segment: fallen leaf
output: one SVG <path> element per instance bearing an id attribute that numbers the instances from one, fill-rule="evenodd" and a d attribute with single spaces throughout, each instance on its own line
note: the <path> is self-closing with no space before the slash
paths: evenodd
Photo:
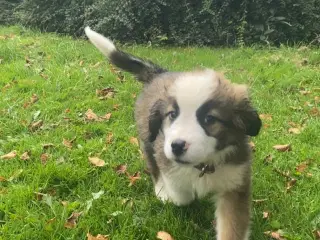
<path id="1" fill-rule="evenodd" d="M 49 157 L 49 154 L 45 153 L 43 153 L 40 155 L 40 159 L 42 164 L 46 164 L 47 161 Z"/>
<path id="2" fill-rule="evenodd" d="M 4 182 L 8 180 L 4 177 L 0 176 L 0 182 Z"/>
<path id="3" fill-rule="evenodd" d="M 79 66 L 83 66 L 84 61 L 82 59 L 79 63 Z"/>
<path id="4" fill-rule="evenodd" d="M 121 105 L 118 104 L 114 104 L 113 106 L 113 110 L 117 111 L 118 109 L 119 111 L 119 106 Z"/>
<path id="5" fill-rule="evenodd" d="M 315 96 L 314 99 L 314 100 L 317 105 L 320 101 L 320 97 L 319 96 Z"/>
<path id="6" fill-rule="evenodd" d="M 73 212 L 69 218 L 67 220 L 64 225 L 65 228 L 71 229 L 76 227 L 77 221 L 79 217 L 82 213 L 83 212 Z"/>
<path id="7" fill-rule="evenodd" d="M 159 231 L 157 234 L 157 239 L 164 240 L 174 240 L 172 236 L 168 233 L 164 231 Z"/>
<path id="8" fill-rule="evenodd" d="M 311 91 L 303 90 L 302 90 L 299 92 L 303 95 L 307 95 L 311 93 Z"/>
<path id="9" fill-rule="evenodd" d="M 289 171 L 285 172 L 281 171 L 278 169 L 274 168 L 273 170 L 281 176 L 287 178 L 288 180 L 292 179 L 292 178 L 289 173 Z"/>
<path id="10" fill-rule="evenodd" d="M 31 98 L 30 103 L 32 104 L 38 101 L 39 99 L 37 95 L 35 94 L 33 94 Z"/>
<path id="11" fill-rule="evenodd" d="M 296 168 L 295 168 L 297 172 L 302 173 L 304 172 L 306 168 L 310 165 L 311 161 L 312 160 L 309 160 L 305 161 L 296 166 Z"/>
<path id="12" fill-rule="evenodd" d="M 105 161 L 97 157 L 89 157 L 89 161 L 94 165 L 98 167 L 102 167 L 105 166 Z"/>
<path id="13" fill-rule="evenodd" d="M 87 233 L 87 240 L 109 240 L 109 236 L 107 235 L 103 235 L 99 234 L 96 236 L 95 237 L 89 233 Z"/>
<path id="14" fill-rule="evenodd" d="M 64 146 L 70 149 L 71 149 L 73 145 L 72 145 L 75 139 L 75 138 L 69 141 L 69 140 L 63 138 L 63 142 L 62 142 Z"/>
<path id="15" fill-rule="evenodd" d="M 255 151 L 255 143 L 251 141 L 250 140 L 249 145 L 250 147 L 253 152 Z"/>
<path id="16" fill-rule="evenodd" d="M 31 131 L 35 131 L 39 129 L 43 124 L 43 121 L 41 120 L 34 122 L 29 126 L 29 128 Z"/>
<path id="17" fill-rule="evenodd" d="M 320 115 L 320 111 L 319 108 L 315 107 L 314 107 L 308 112 L 313 116 L 319 116 Z"/>
<path id="18" fill-rule="evenodd" d="M 96 95 L 100 97 L 98 98 L 102 100 L 103 99 L 113 98 L 115 94 L 115 92 L 114 88 L 110 87 L 102 89 L 101 90 L 97 89 L 96 90 Z"/>
<path id="19" fill-rule="evenodd" d="M 140 172 L 135 172 L 137 173 L 133 173 L 135 174 L 131 176 L 129 174 L 128 176 L 130 181 L 129 186 L 130 186 L 134 185 L 137 180 L 141 179 L 140 174 Z"/>
<path id="20" fill-rule="evenodd" d="M 301 133 L 301 129 L 299 128 L 289 128 L 288 131 L 290 133 L 296 134 L 300 134 Z"/>
<path id="21" fill-rule="evenodd" d="M 106 115 L 100 118 L 102 119 L 109 120 L 111 118 L 112 114 L 113 113 L 108 113 L 106 114 L 104 114 Z"/>
<path id="22" fill-rule="evenodd" d="M 296 184 L 297 180 L 297 179 L 292 178 L 291 180 L 287 182 L 286 191 L 288 191 Z"/>
<path id="23" fill-rule="evenodd" d="M 272 115 L 270 114 L 260 114 L 259 117 L 263 120 L 271 121 L 272 119 Z"/>
<path id="24" fill-rule="evenodd" d="M 93 109 L 88 109 L 86 113 L 85 114 L 87 120 L 97 120 L 100 118 L 91 110 Z"/>
<path id="25" fill-rule="evenodd" d="M 287 144 L 283 145 L 275 145 L 272 147 L 278 151 L 282 152 L 291 151 L 291 146 L 290 144 Z"/>
<path id="26" fill-rule="evenodd" d="M 23 153 L 20 157 L 21 160 L 26 160 L 30 159 L 29 152 L 27 151 Z"/>
<path id="27" fill-rule="evenodd" d="M 267 232 L 264 232 L 265 235 L 271 237 L 272 239 L 281 240 L 285 240 L 285 238 L 283 238 L 279 232 L 265 231 Z"/>
<path id="28" fill-rule="evenodd" d="M 115 169 L 116 173 L 120 175 L 121 174 L 125 174 L 127 170 L 127 165 L 125 164 L 121 164 L 115 167 Z"/>
<path id="29" fill-rule="evenodd" d="M 106 138 L 106 144 L 111 144 L 113 140 L 113 133 L 111 132 L 109 133 L 108 134 Z"/>
<path id="30" fill-rule="evenodd" d="M 139 146 L 139 142 L 137 138 L 134 137 L 130 137 L 129 142 L 130 140 L 130 143 L 134 145 Z"/>
<path id="31" fill-rule="evenodd" d="M 7 160 L 11 159 L 16 157 L 17 153 L 16 151 L 11 151 L 11 152 L 4 155 L 0 156 L 0 159 Z"/>
<path id="32" fill-rule="evenodd" d="M 320 230 L 314 230 L 313 233 L 316 239 L 316 240 L 320 239 Z"/>
<path id="33" fill-rule="evenodd" d="M 132 99 L 133 97 L 134 99 L 137 97 L 136 93 L 133 93 L 132 95 Z"/>
<path id="34" fill-rule="evenodd" d="M 273 156 L 270 154 L 268 154 L 264 159 L 264 163 L 267 164 L 271 163 L 273 159 Z"/>
<path id="35" fill-rule="evenodd" d="M 263 212 L 263 219 L 268 219 L 269 217 L 269 212 L 265 212 L 267 211 Z"/>

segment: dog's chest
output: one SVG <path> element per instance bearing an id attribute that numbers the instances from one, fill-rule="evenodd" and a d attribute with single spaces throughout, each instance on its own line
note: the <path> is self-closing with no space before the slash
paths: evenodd
<path id="1" fill-rule="evenodd" d="M 248 164 L 243 164 L 241 165 L 225 165 L 218 167 L 214 173 L 207 173 L 200 177 L 199 178 L 200 170 L 190 167 L 178 167 L 171 170 L 170 173 L 166 174 L 165 175 L 166 188 L 172 188 L 176 191 L 183 191 L 189 192 L 196 197 L 200 198 L 204 197 L 210 193 L 215 192 L 220 192 L 229 191 L 233 190 L 242 185 L 244 180 L 244 176 L 247 172 Z"/>

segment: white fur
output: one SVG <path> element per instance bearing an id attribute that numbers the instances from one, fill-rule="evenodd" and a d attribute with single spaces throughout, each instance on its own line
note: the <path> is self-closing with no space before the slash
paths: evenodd
<path id="1" fill-rule="evenodd" d="M 86 28 L 85 26 L 85 32 L 87 36 L 94 46 L 95 45 L 105 56 L 109 57 L 112 52 L 117 50 L 116 49 L 116 48 L 112 41 L 100 34 L 90 29 L 91 28 L 87 26 Z"/>
<path id="2" fill-rule="evenodd" d="M 215 138 L 207 136 L 204 130 L 200 125 L 196 117 L 196 112 L 198 108 L 210 98 L 210 96 L 218 84 L 217 77 L 214 71 L 208 70 L 200 74 L 196 74 L 192 75 L 188 74 L 184 75 L 177 79 L 169 91 L 169 95 L 173 96 L 176 98 L 180 113 L 177 119 L 171 124 L 173 125 L 164 128 L 165 141 L 164 150 L 166 157 L 171 160 L 175 159 L 171 146 L 172 142 L 178 139 L 186 141 L 189 147 L 184 155 L 178 158 L 179 160 L 191 163 L 194 165 L 205 162 L 209 162 L 214 154 L 217 141 Z"/>
<path id="3" fill-rule="evenodd" d="M 247 172 L 249 166 L 247 162 L 240 165 L 234 165 L 222 164 L 216 167 L 216 171 L 212 174 L 205 174 L 203 177 L 199 178 L 200 171 L 192 166 L 186 165 L 176 164 L 171 168 L 169 172 L 161 172 L 161 176 L 156 184 L 155 189 L 156 194 L 161 201 L 169 200 L 178 205 L 186 205 L 192 202 L 197 197 L 202 198 L 211 193 L 231 191 L 237 189 L 243 182 L 244 176 Z"/>

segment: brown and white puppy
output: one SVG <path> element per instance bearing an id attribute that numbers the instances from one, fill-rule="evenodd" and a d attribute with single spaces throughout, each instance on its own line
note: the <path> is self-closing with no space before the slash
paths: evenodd
<path id="1" fill-rule="evenodd" d="M 118 50 L 111 41 L 87 27 L 85 31 L 91 42 L 116 66 L 135 75 L 138 80 L 144 83 L 144 88 L 136 103 L 135 116 L 144 154 L 154 182 L 156 195 L 163 201 L 170 201 L 177 205 L 184 205 L 188 204 L 197 198 L 201 198 L 211 193 L 216 193 L 217 240 L 245 240 L 249 238 L 251 171 L 251 152 L 248 142 L 248 136 L 257 136 L 261 127 L 261 121 L 257 112 L 251 105 L 246 86 L 232 83 L 213 70 L 207 70 L 188 72 L 170 72 L 154 64 Z"/>

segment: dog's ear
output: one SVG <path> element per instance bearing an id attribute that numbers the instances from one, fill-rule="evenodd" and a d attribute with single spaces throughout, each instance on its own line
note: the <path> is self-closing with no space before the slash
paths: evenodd
<path id="1" fill-rule="evenodd" d="M 256 136 L 258 135 L 261 128 L 262 124 L 261 120 L 257 111 L 253 108 L 249 99 L 247 88 L 245 85 L 236 85 L 235 90 L 235 102 L 236 100 L 234 111 L 233 123 L 236 128 L 242 131 L 247 135 L 252 136 Z"/>
<path id="2" fill-rule="evenodd" d="M 88 27 L 86 27 L 85 32 L 87 36 L 92 43 L 94 45 L 108 58 L 110 62 L 119 68 L 131 73 L 136 76 L 138 80 L 144 83 L 150 82 L 155 76 L 168 71 L 149 61 L 146 61 L 142 59 L 121 51 L 117 49 L 111 40 L 92 30 Z"/>
<path id="3" fill-rule="evenodd" d="M 151 108 L 149 114 L 149 122 L 148 120 L 149 128 L 149 140 L 150 142 L 154 142 L 156 138 L 159 133 L 160 129 L 161 129 L 164 116 L 164 112 L 165 102 L 162 100 L 160 99 L 156 101 Z"/>

